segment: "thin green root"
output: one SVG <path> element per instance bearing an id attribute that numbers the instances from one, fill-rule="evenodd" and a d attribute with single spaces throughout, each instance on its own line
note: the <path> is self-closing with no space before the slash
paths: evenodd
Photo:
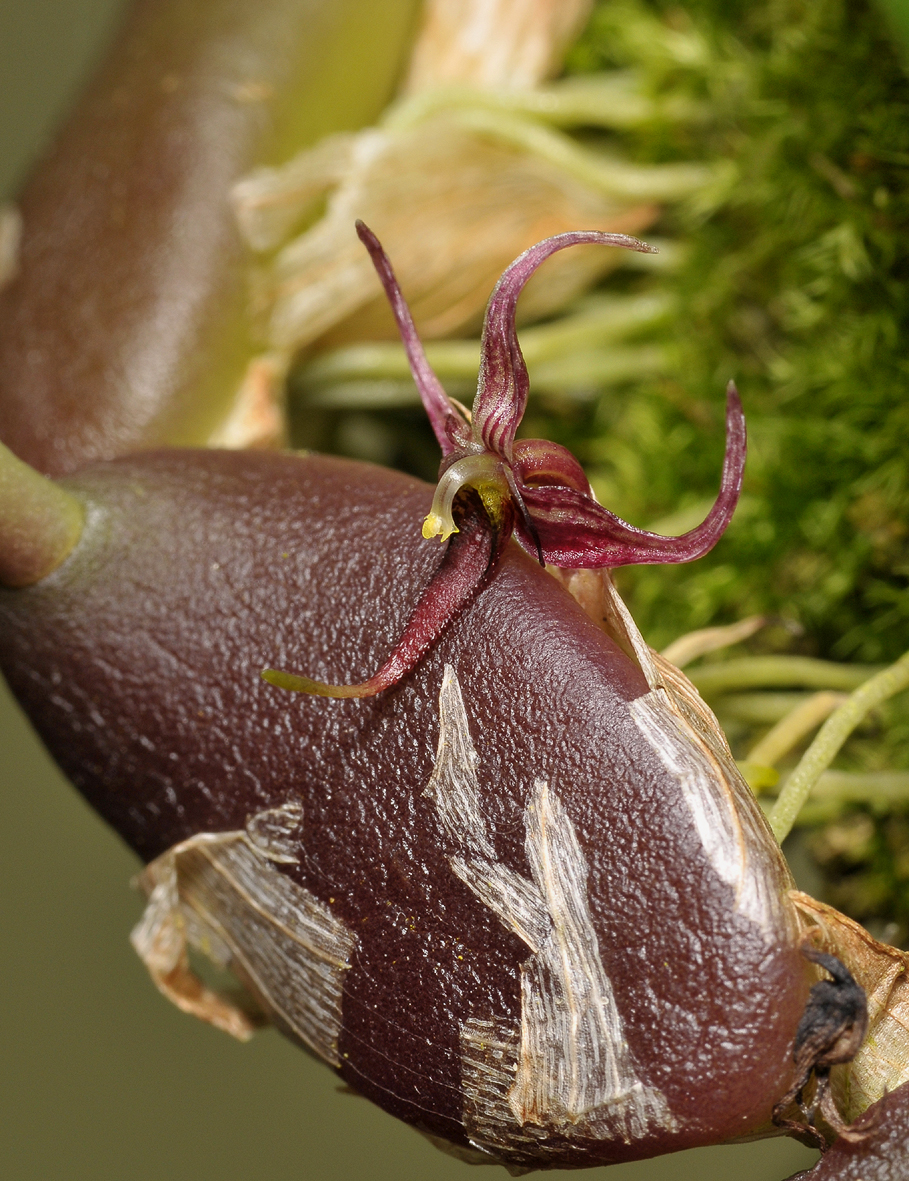
<path id="1" fill-rule="evenodd" d="M 822 773 L 827 769 L 849 736 L 872 709 L 909 687 L 909 653 L 906 653 L 893 665 L 874 676 L 854 692 L 827 720 L 786 782 L 769 817 L 772 829 L 781 843 L 791 830 L 812 789 Z"/>

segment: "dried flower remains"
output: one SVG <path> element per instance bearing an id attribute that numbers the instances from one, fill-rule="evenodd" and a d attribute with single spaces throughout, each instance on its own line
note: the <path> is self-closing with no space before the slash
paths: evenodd
<path id="1" fill-rule="evenodd" d="M 376 236 L 359 221 L 356 230 L 368 251 L 391 304 L 418 390 L 443 454 L 438 484 L 422 535 L 448 542 L 446 554 L 427 586 L 391 656 L 373 676 L 359 684 L 333 685 L 270 668 L 261 674 L 271 685 L 328 697 L 367 697 L 392 686 L 411 670 L 492 573 L 511 535 L 542 564 L 564 569 L 589 569 L 641 563 L 679 563 L 703 556 L 716 544 L 729 522 L 740 495 L 746 450 L 745 424 L 739 397 L 732 382 L 727 389 L 726 447 L 719 496 L 702 524 L 679 537 L 667 537 L 633 527 L 597 503 L 581 465 L 565 447 L 543 440 L 515 440 L 527 403 L 530 382 L 515 330 L 515 310 L 520 291 L 545 259 L 571 245 L 598 244 L 651 253 L 653 248 L 628 235 L 578 230 L 545 239 L 522 254 L 502 275 L 488 303 L 482 336 L 480 374 L 472 414 L 448 396 L 428 362 L 390 263 Z"/>

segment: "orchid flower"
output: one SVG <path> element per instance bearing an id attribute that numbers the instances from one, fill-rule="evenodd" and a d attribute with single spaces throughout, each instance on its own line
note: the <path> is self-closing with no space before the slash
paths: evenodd
<path id="1" fill-rule="evenodd" d="M 541 563 L 569 569 L 612 567 L 638 563 L 679 563 L 702 557 L 716 544 L 730 520 L 740 495 L 746 450 L 745 424 L 739 396 L 732 381 L 727 388 L 726 447 L 719 496 L 702 524 L 679 537 L 668 537 L 633 527 L 598 504 L 580 464 L 565 447 L 543 440 L 515 440 L 527 402 L 530 381 L 515 332 L 516 302 L 526 282 L 547 257 L 569 246 L 593 243 L 651 253 L 653 248 L 628 235 L 593 231 L 568 232 L 546 239 L 524 252 L 502 275 L 488 303 L 482 336 L 480 374 L 472 414 L 447 395 L 429 364 L 390 263 L 377 238 L 361 221 L 356 230 L 370 256 L 389 299 L 420 396 L 443 454 L 438 483 L 422 536 L 448 542 L 448 551 L 424 591 L 396 648 L 378 671 L 364 683 L 340 686 L 270 669 L 261 674 L 266 681 L 282 688 L 330 697 L 367 697 L 393 685 L 411 670 L 492 573 L 511 535 Z"/>

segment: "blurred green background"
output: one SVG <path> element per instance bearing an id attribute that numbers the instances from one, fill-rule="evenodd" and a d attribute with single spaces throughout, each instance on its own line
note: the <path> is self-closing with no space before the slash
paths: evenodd
<path id="1" fill-rule="evenodd" d="M 0 956 L 0 1175 L 11 1181 L 184 1181 L 221 1181 L 365 1178 L 431 1181 L 475 1177 L 469 1166 L 447 1159 L 408 1129 L 358 1098 L 340 1092 L 332 1074 L 270 1031 L 244 1046 L 178 1012 L 157 994 L 128 943 L 127 934 L 141 912 L 140 900 L 128 887 L 137 862 L 116 836 L 91 814 L 50 761 L 6 691 L 0 695 L 0 794 L 3 822 L 0 832 Z M 11 195 L 116 25 L 123 0 L 4 0 L 0 13 L 0 195 Z M 812 1164 L 817 1155 L 790 1141 L 702 1150 L 587 1174 L 622 1181 L 709 1181 L 734 1175 L 737 1181 L 776 1181 Z"/>

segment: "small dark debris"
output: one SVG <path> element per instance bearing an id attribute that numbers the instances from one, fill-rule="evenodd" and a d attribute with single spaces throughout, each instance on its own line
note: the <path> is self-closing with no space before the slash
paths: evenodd
<path id="1" fill-rule="evenodd" d="M 846 1124 L 837 1108 L 829 1087 L 829 1072 L 833 1066 L 851 1061 L 855 1056 L 866 1033 L 868 1018 L 865 992 L 838 958 L 806 944 L 800 949 L 806 958 L 824 968 L 833 979 L 819 981 L 812 988 L 795 1036 L 793 1055 L 797 1068 L 796 1082 L 774 1108 L 773 1121 L 778 1126 L 789 1129 L 813 1141 L 822 1151 L 829 1147 L 827 1139 L 814 1123 L 818 1109 L 831 1130 L 837 1135 L 856 1142 L 865 1138 L 872 1129 L 864 1125 L 860 1129 Z M 804 1104 L 803 1094 L 813 1071 L 817 1082 L 811 1105 Z M 793 1103 L 799 1107 L 803 1121 L 788 1119 L 784 1113 Z"/>

